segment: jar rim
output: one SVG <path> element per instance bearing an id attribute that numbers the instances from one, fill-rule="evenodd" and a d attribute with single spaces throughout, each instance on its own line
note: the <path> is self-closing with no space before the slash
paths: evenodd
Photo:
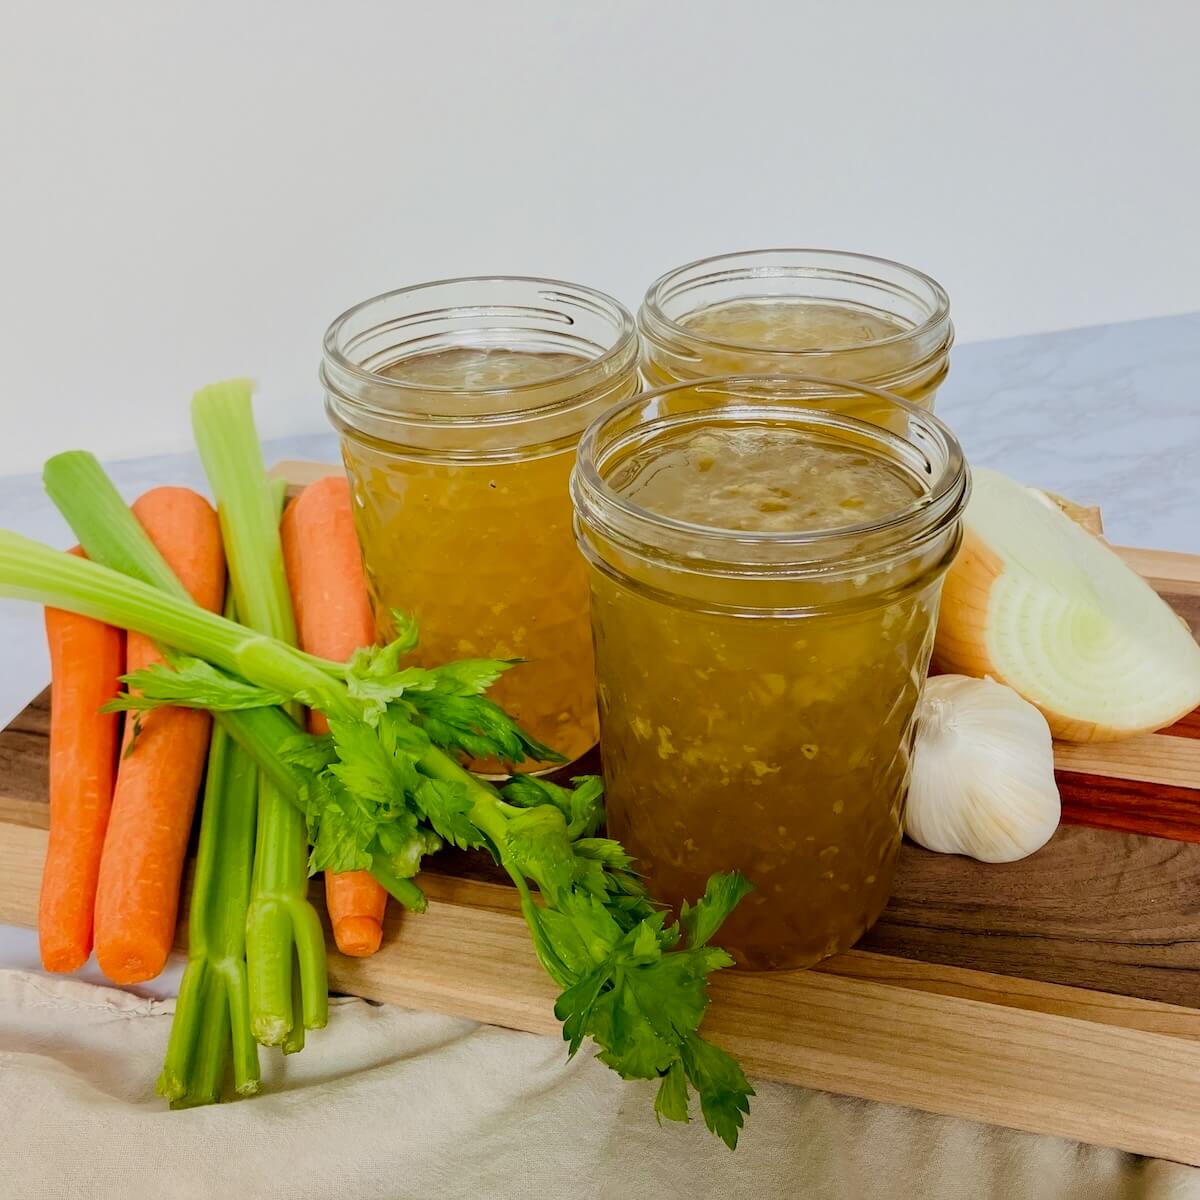
<path id="1" fill-rule="evenodd" d="M 785 361 L 839 358 L 917 339 L 949 320 L 950 300 L 946 289 L 930 275 L 896 260 L 858 252 L 809 247 L 774 247 L 730 252 L 705 257 L 669 270 L 651 283 L 645 294 L 639 314 L 639 322 L 647 336 L 663 333 L 687 343 Z M 895 271 L 924 286 L 930 295 L 930 312 L 919 324 L 896 334 L 834 349 L 817 347 L 792 349 L 699 335 L 685 324 L 666 315 L 663 302 L 686 275 L 701 269 L 753 259 L 801 259 L 805 256 L 818 256 L 841 264 Z M 838 276 L 838 272 L 816 266 L 805 267 L 798 262 L 789 267 L 785 262 L 778 262 L 773 272 L 766 263 L 761 267 L 744 266 L 730 271 L 728 277 L 767 278 Z M 881 277 L 847 269 L 841 273 L 842 277 L 874 282 L 881 282 Z M 701 282 L 706 276 L 701 276 L 692 283 Z"/>
<path id="2" fill-rule="evenodd" d="M 583 433 L 570 485 L 578 516 L 591 521 L 623 541 L 649 545 L 662 536 L 687 539 L 719 550 L 725 557 L 719 562 L 749 565 L 756 551 L 797 550 L 797 555 L 789 564 L 772 559 L 770 566 L 814 567 L 827 563 L 839 545 L 873 540 L 881 554 L 891 553 L 896 544 L 934 534 L 959 515 L 970 491 L 969 471 L 958 440 L 946 424 L 927 411 L 894 394 L 875 387 L 809 375 L 731 375 L 679 382 L 637 395 L 597 417 Z M 655 512 L 633 501 L 611 486 L 600 470 L 605 456 L 599 444 L 607 426 L 660 398 L 688 390 L 713 393 L 723 403 L 689 412 L 677 425 L 704 419 L 723 409 L 765 418 L 787 408 L 807 424 L 864 433 L 880 442 L 905 442 L 918 451 L 918 444 L 876 424 L 827 408 L 831 392 L 852 398 L 875 397 L 895 407 L 938 446 L 946 461 L 925 495 L 886 516 L 848 526 L 802 531 L 737 530 L 700 524 Z M 818 388 L 806 402 L 798 387 Z M 636 421 L 630 431 L 650 424 Z M 757 398 L 757 405 L 743 402 Z"/>
<path id="3" fill-rule="evenodd" d="M 636 349 L 637 331 L 634 317 L 619 301 L 596 289 L 562 280 L 533 276 L 495 274 L 451 277 L 411 285 L 375 295 L 348 308 L 331 322 L 323 338 L 322 381 L 327 389 L 380 416 L 415 420 L 430 419 L 430 414 L 371 404 L 359 396 L 351 397 L 333 385 L 330 369 L 362 386 L 397 396 L 411 395 L 484 397 L 512 392 L 527 396 L 540 390 L 560 390 L 573 379 L 603 370 Z M 612 320 L 616 333 L 612 343 L 596 356 L 582 359 L 577 366 L 526 383 L 479 386 L 417 382 L 376 373 L 355 362 L 345 351 L 339 339 L 349 323 L 376 305 L 433 289 L 483 284 L 514 284 L 548 288 L 588 302 L 600 314 Z M 439 422 L 471 424 L 490 424 L 541 416 L 578 402 L 573 394 L 542 405 L 522 404 L 519 408 L 476 414 L 436 414 Z M 481 313 L 497 306 L 465 303 L 460 306 L 440 306 L 429 313 L 478 309 Z"/>

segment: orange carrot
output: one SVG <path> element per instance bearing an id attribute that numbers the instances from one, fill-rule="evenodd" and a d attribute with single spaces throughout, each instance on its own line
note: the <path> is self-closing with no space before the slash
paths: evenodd
<path id="1" fill-rule="evenodd" d="M 50 830 L 40 895 L 38 926 L 41 961 L 47 971 L 70 972 L 81 966 L 91 954 L 94 908 L 100 859 L 113 796 L 120 728 L 120 715 L 100 713 L 99 708 L 117 694 L 125 657 L 124 632 L 85 617 L 48 607 L 44 613 L 52 676 L 49 764 Z M 69 552 L 84 557 L 79 546 Z"/>
<path id="2" fill-rule="evenodd" d="M 128 721 L 101 863 L 95 913 L 95 949 L 100 968 L 114 983 L 127 984 L 145 981 L 161 972 L 174 940 L 182 870 L 209 741 L 210 715 L 200 710 L 165 708 L 144 714 L 135 745 L 129 747 L 134 721 Z M 223 548 L 217 514 L 205 499 L 187 488 L 163 487 L 146 492 L 132 509 L 158 550 L 199 605 L 220 612 L 224 598 L 225 576 Z M 133 672 L 161 659 L 152 641 L 132 632 L 127 637 L 126 669 Z"/>
<path id="3" fill-rule="evenodd" d="M 340 661 L 347 660 L 356 649 L 375 642 L 375 630 L 358 543 L 355 534 L 349 484 L 343 476 L 330 476 L 313 483 L 286 507 L 281 529 L 285 566 L 294 609 L 300 647 L 310 653 Z M 361 957 L 374 953 L 380 946 L 387 893 L 366 871 L 353 871 L 325 876 L 327 906 L 337 947 L 344 954 Z M 309 729 L 317 733 L 328 729 L 322 713 L 309 714 Z"/>

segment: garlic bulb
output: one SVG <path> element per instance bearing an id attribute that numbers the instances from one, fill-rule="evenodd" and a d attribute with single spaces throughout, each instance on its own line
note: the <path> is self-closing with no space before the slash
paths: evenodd
<path id="1" fill-rule="evenodd" d="M 962 854 L 986 862 L 1010 862 L 1027 856 L 1048 842 L 1060 820 L 1060 799 L 1054 776 L 1052 743 L 1047 721 L 1037 708 L 1008 687 L 992 680 L 945 674 L 927 679 L 917 710 L 917 727 L 906 816 L 906 832 L 916 842 L 933 851 Z"/>

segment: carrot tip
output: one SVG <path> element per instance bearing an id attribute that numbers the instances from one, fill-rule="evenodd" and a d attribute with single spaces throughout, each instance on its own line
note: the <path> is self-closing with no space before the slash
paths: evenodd
<path id="1" fill-rule="evenodd" d="M 71 973 L 77 970 L 86 963 L 90 955 L 90 951 L 81 952 L 74 950 L 51 950 L 43 949 L 40 956 L 43 969 L 48 972 L 55 973 Z"/>
<path id="2" fill-rule="evenodd" d="M 335 941 L 338 949 L 342 954 L 357 957 L 369 956 L 379 949 L 382 938 L 382 925 L 371 916 L 355 915 L 342 918 L 334 922 L 333 929 Z"/>
<path id="3" fill-rule="evenodd" d="M 104 953 L 97 950 L 98 965 L 106 977 L 114 983 L 123 986 L 146 982 L 156 977 L 164 968 L 166 961 L 165 952 L 160 960 L 157 956 L 152 960 L 148 960 L 144 954 L 128 952 L 115 954 L 111 951 Z"/>

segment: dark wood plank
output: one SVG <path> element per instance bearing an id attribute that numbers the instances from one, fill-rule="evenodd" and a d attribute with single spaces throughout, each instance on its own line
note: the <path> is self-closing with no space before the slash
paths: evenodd
<path id="1" fill-rule="evenodd" d="M 1193 587 L 1183 590 L 1183 585 L 1172 584 L 1168 581 L 1157 581 L 1152 579 L 1148 580 L 1188 625 L 1194 635 L 1200 640 L 1200 589 Z"/>
<path id="2" fill-rule="evenodd" d="M 1194 710 L 1173 725 L 1161 731 L 1165 734 L 1196 739 L 1200 737 L 1200 708 Z"/>
<path id="3" fill-rule="evenodd" d="M 983 864 L 955 856 L 939 855 L 905 844 L 893 898 L 880 921 L 859 944 L 859 948 L 902 957 L 1200 1007 L 1200 845 L 1064 825 L 1045 848 L 1029 858 L 1013 864 Z"/>
<path id="4" fill-rule="evenodd" d="M 1200 843 L 1200 791 L 1194 789 L 1066 771 L 1056 771 L 1063 807 L 1062 816 L 1065 823 L 1196 843 Z"/>
<path id="5" fill-rule="evenodd" d="M 50 692 L 48 687 L 0 733 L 0 821 L 45 828 L 48 821 L 48 761 Z"/>
<path id="6" fill-rule="evenodd" d="M 858 947 L 881 954 L 1200 1008 L 1200 846 L 1095 829 L 1064 826 L 1046 848 L 1019 864 L 982 864 L 957 856 L 937 855 L 905 842 L 892 901 L 878 923 Z M 429 869 L 439 875 L 494 883 L 507 881 L 486 855 L 449 852 L 436 856 Z"/>

